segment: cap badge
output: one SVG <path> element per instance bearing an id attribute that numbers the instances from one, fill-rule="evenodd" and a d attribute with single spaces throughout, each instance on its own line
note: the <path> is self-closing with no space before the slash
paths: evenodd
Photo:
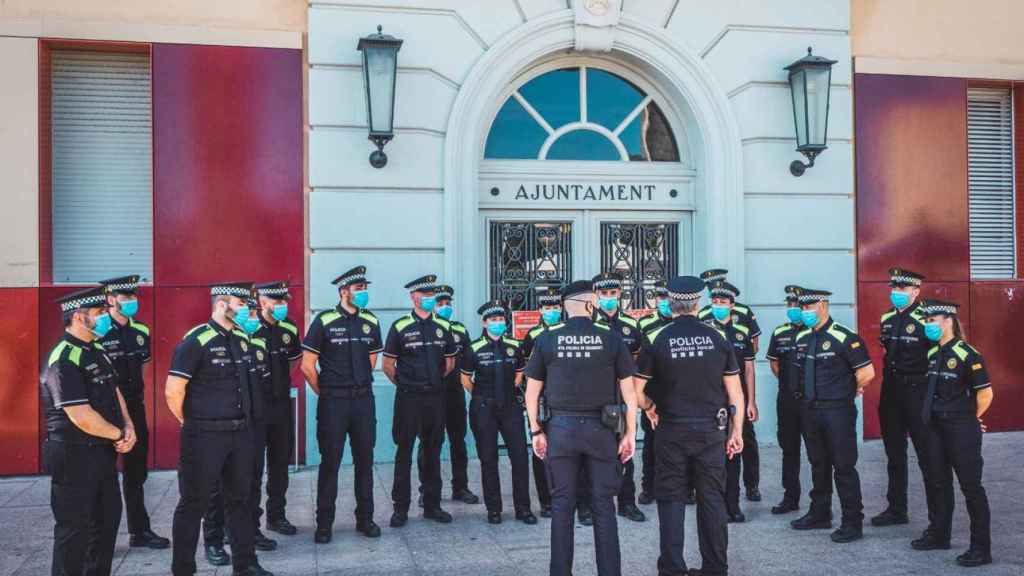
<path id="1" fill-rule="evenodd" d="M 954 369 L 957 367 L 957 363 L 955 359 L 951 358 L 947 361 L 947 367 L 950 369 Z"/>

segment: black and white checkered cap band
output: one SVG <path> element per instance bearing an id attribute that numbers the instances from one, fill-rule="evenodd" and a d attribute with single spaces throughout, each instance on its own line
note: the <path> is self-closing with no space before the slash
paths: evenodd
<path id="1" fill-rule="evenodd" d="M 799 302 L 802 304 L 807 304 L 820 302 L 829 300 L 830 295 L 820 294 L 811 294 L 803 293 L 799 295 Z"/>
<path id="2" fill-rule="evenodd" d="M 897 275 L 895 276 L 891 276 L 890 281 L 891 284 L 901 285 L 920 286 L 922 282 L 921 279 L 908 276 Z"/>
<path id="3" fill-rule="evenodd" d="M 608 279 L 604 279 L 593 282 L 593 290 L 606 289 L 616 289 L 621 288 L 621 281 L 617 279 L 612 278 Z"/>
<path id="4" fill-rule="evenodd" d="M 958 310 L 956 306 L 937 304 L 924 306 L 922 312 L 927 316 L 942 314 L 943 315 L 956 315 Z"/>
<path id="5" fill-rule="evenodd" d="M 419 291 L 425 291 L 432 290 L 436 288 L 436 282 L 427 282 L 426 281 L 413 284 L 409 285 L 407 289 L 412 292 Z"/>
<path id="6" fill-rule="evenodd" d="M 708 291 L 712 297 L 720 296 L 718 297 L 726 297 L 734 299 L 738 296 L 736 293 L 726 288 L 722 288 L 713 288 Z"/>
<path id="7" fill-rule="evenodd" d="M 697 292 L 679 293 L 670 291 L 666 289 L 666 292 L 669 298 L 676 300 L 689 301 L 699 300 L 702 296 L 702 292 Z"/>
<path id="8" fill-rule="evenodd" d="M 364 273 L 355 273 L 339 278 L 336 284 L 340 286 L 345 286 L 350 284 L 359 283 L 366 283 L 366 277 Z"/>
<path id="9" fill-rule="evenodd" d="M 288 288 L 282 287 L 273 287 L 271 288 L 258 288 L 257 291 L 259 295 L 271 298 L 281 298 L 289 294 Z"/>
<path id="10" fill-rule="evenodd" d="M 450 298 L 453 297 L 453 292 L 447 288 L 439 288 L 435 290 L 435 296 L 442 297 L 446 297 Z"/>
<path id="11" fill-rule="evenodd" d="M 719 274 L 710 275 L 706 277 L 701 278 L 704 282 L 709 283 L 715 282 L 720 280 L 724 280 L 728 277 L 726 273 L 717 273 Z"/>
<path id="12" fill-rule="evenodd" d="M 233 296 L 245 299 L 250 297 L 251 291 L 243 287 L 233 286 L 216 286 L 211 288 L 211 296 Z"/>
<path id="13" fill-rule="evenodd" d="M 489 316 L 498 314 L 505 315 L 505 308 L 501 306 L 491 306 L 491 307 L 484 309 L 481 315 L 481 317 L 485 318 Z"/>
<path id="14" fill-rule="evenodd" d="M 67 312 L 86 307 L 93 307 L 99 304 L 105 304 L 106 300 L 105 296 L 101 294 L 94 294 L 60 303 L 62 312 Z"/>
<path id="15" fill-rule="evenodd" d="M 131 292 L 137 290 L 138 286 L 138 281 L 133 283 L 129 283 L 111 284 L 106 285 L 106 290 L 109 292 Z"/>
<path id="16" fill-rule="evenodd" d="M 561 303 L 561 299 L 560 295 L 549 295 L 545 294 L 543 295 L 538 295 L 538 303 L 542 305 L 556 305 Z"/>

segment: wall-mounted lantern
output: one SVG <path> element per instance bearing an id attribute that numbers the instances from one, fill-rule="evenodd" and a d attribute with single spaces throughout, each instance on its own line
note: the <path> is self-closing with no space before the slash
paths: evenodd
<path id="1" fill-rule="evenodd" d="M 790 171 L 793 176 L 802 176 L 806 169 L 813 166 L 816 157 L 827 149 L 827 135 L 831 79 L 831 68 L 837 61 L 812 54 L 812 49 L 808 46 L 807 55 L 786 67 L 791 93 L 798 152 L 802 153 L 808 160 L 807 165 L 797 159 L 790 164 Z"/>
<path id="2" fill-rule="evenodd" d="M 362 52 L 362 64 L 367 116 L 369 131 L 369 139 L 377 146 L 377 150 L 371 153 L 369 159 L 371 165 L 376 168 L 383 168 L 387 163 L 387 157 L 382 149 L 394 136 L 393 128 L 396 78 L 397 74 L 397 54 L 404 41 L 382 33 L 382 26 L 377 26 L 377 33 L 359 39 L 357 50 Z"/>

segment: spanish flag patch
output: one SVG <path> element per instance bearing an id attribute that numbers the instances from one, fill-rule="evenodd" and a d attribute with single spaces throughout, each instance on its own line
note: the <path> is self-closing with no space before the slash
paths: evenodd
<path id="1" fill-rule="evenodd" d="M 972 370 L 977 371 L 982 369 L 982 364 L 978 363 L 977 363 L 973 365 L 972 366 Z"/>
<path id="2" fill-rule="evenodd" d="M 851 345 L 851 349 L 855 349 L 861 346 L 859 342 L 855 342 Z"/>

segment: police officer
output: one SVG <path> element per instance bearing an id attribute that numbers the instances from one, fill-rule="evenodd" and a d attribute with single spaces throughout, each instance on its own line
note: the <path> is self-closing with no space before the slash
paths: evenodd
<path id="1" fill-rule="evenodd" d="M 830 535 L 833 542 L 844 543 L 862 538 L 863 509 L 860 482 L 856 467 L 858 452 L 856 432 L 857 410 L 854 400 L 874 378 L 874 371 L 863 340 L 853 330 L 833 321 L 829 314 L 829 291 L 802 288 L 798 297 L 802 310 L 804 328 L 796 337 L 794 363 L 802 393 L 802 415 L 803 432 L 812 469 L 811 507 L 807 514 L 791 523 L 792 527 L 799 530 L 831 528 L 831 499 L 833 474 L 842 507 L 842 525 Z"/>
<path id="2" fill-rule="evenodd" d="M 117 453 L 126 454 L 132 450 L 136 441 L 136 434 L 127 408 L 117 385 L 114 366 L 97 340 L 103 338 L 111 328 L 111 319 L 108 313 L 107 292 L 104 287 L 91 287 L 67 295 L 57 300 L 61 308 L 65 327 L 64 334 L 48 355 L 41 379 L 41 392 L 47 436 L 43 449 L 45 467 L 51 476 L 50 499 L 55 522 L 51 575 L 56 576 L 86 574 L 111 575 L 113 555 L 122 509 L 116 466 Z"/>
<path id="3" fill-rule="evenodd" d="M 472 396 L 469 415 L 480 461 L 482 481 L 488 522 L 497 525 L 503 520 L 498 462 L 498 438 L 499 432 L 507 449 L 512 469 L 513 498 L 515 518 L 526 524 L 536 524 L 537 520 L 530 510 L 529 472 L 522 410 L 515 401 L 514 389 L 522 385 L 522 372 L 525 366 L 518 340 L 506 337 L 508 311 L 500 301 L 491 301 L 482 305 L 477 311 L 484 326 L 483 334 L 469 344 L 462 353 L 461 366 L 461 383 Z"/>
<path id="4" fill-rule="evenodd" d="M 924 335 L 924 317 L 918 302 L 923 276 L 903 268 L 895 267 L 890 269 L 890 301 L 893 307 L 881 315 L 880 340 L 884 351 L 882 388 L 878 411 L 880 426 L 888 463 L 887 509 L 871 519 L 872 526 L 884 526 L 908 523 L 907 491 L 908 487 L 907 438 L 908 432 L 914 446 L 925 487 L 926 500 L 931 521 L 935 497 L 927 477 L 926 430 L 920 417 L 927 381 L 928 351 L 932 344 Z"/>
<path id="5" fill-rule="evenodd" d="M 641 455 L 642 467 L 641 492 L 638 498 L 639 504 L 648 505 L 655 501 L 654 490 L 656 451 L 656 432 L 650 420 L 642 411 L 639 416 L 644 434 L 643 450 Z M 658 280 L 653 287 L 656 300 L 656 310 L 641 318 L 638 322 L 641 333 L 645 336 L 660 327 L 672 321 L 672 316 L 666 283 Z M 646 393 L 653 401 L 657 401 L 656 382 L 648 381 L 646 385 Z"/>
<path id="6" fill-rule="evenodd" d="M 799 397 L 799 388 L 793 367 L 793 356 L 796 336 L 803 328 L 801 311 L 798 298 L 800 287 L 793 285 L 785 286 L 785 298 L 787 321 L 773 331 L 766 357 L 769 361 L 770 367 L 778 382 L 776 409 L 777 413 L 777 440 L 782 451 L 782 484 L 784 491 L 783 499 L 771 509 L 772 514 L 785 514 L 799 509 L 801 490 L 799 477 L 801 464 L 801 416 Z"/>
<path id="7" fill-rule="evenodd" d="M 534 452 L 546 461 L 552 482 L 552 506 L 550 575 L 565 576 L 572 572 L 574 541 L 573 517 L 581 465 L 588 466 L 594 518 L 593 524 L 597 570 L 600 576 L 620 575 L 621 566 L 616 517 L 613 499 L 620 489 L 622 466 L 632 458 L 635 447 L 635 421 L 636 401 L 633 383 L 634 362 L 626 343 L 606 325 L 591 320 L 598 300 L 589 281 L 575 281 L 563 289 L 563 306 L 568 319 L 564 324 L 556 324 L 538 337 L 527 367 L 528 385 L 526 399 Z M 543 391 L 552 416 L 543 429 L 538 418 L 539 398 Z"/>
<path id="8" fill-rule="evenodd" d="M 934 529 L 912 543 L 913 548 L 920 550 L 949 549 L 953 516 L 952 472 L 956 473 L 970 519 L 970 547 L 955 559 L 960 566 L 973 567 L 991 563 L 990 511 L 987 496 L 982 483 L 983 461 L 982 452 L 983 416 L 991 405 L 994 396 L 983 358 L 977 350 L 963 340 L 958 319 L 958 304 L 930 299 L 923 306 L 927 338 L 935 344 L 928 353 L 927 391 L 920 415 L 926 427 L 929 480 L 935 495 Z"/>
<path id="9" fill-rule="evenodd" d="M 522 342 L 522 354 L 524 361 L 530 358 L 536 339 L 550 327 L 562 322 L 562 314 L 561 295 L 558 289 L 552 286 L 542 286 L 536 288 L 536 297 L 539 309 L 541 322 L 529 330 Z M 549 478 L 544 461 L 530 449 L 535 487 L 540 505 L 540 517 L 551 518 L 551 498 Z M 525 409 L 525 385 L 516 388 L 517 400 Z"/>
<path id="10" fill-rule="evenodd" d="M 365 266 L 356 266 L 333 280 L 339 295 L 339 305 L 318 315 L 311 322 L 303 343 L 302 372 L 319 399 L 317 409 L 317 434 L 321 458 L 318 479 L 315 543 L 327 543 L 331 541 L 338 485 L 338 472 L 341 464 L 346 436 L 350 441 L 353 455 L 356 529 L 366 537 L 377 538 L 382 532 L 374 521 L 373 482 L 373 453 L 376 435 L 375 399 L 373 393 L 373 371 L 378 353 L 383 349 L 378 318 L 366 308 L 369 302 L 368 281 Z"/>
<path id="11" fill-rule="evenodd" d="M 251 282 L 220 283 L 211 286 L 212 319 L 191 329 L 176 347 L 166 383 L 165 393 L 170 411 L 181 423 L 181 453 L 178 470 L 180 499 L 174 513 L 172 573 L 176 576 L 195 574 L 195 553 L 200 527 L 200 521 L 218 481 L 223 491 L 228 525 L 231 530 L 233 575 L 264 576 L 272 574 L 259 566 L 255 555 L 253 514 L 249 507 L 255 463 L 252 428 L 261 414 L 262 399 L 256 379 L 250 340 L 241 328 L 250 315 L 246 301 L 254 290 Z"/>
<path id="12" fill-rule="evenodd" d="M 762 496 L 759 490 L 759 452 L 755 437 L 751 443 L 749 436 L 745 441 L 744 451 L 742 455 L 743 467 L 743 478 L 746 496 L 749 501 L 758 502 L 762 500 Z M 759 338 L 761 332 L 754 313 L 748 306 L 738 302 L 733 302 L 732 310 L 733 322 L 745 326 L 748 330 L 748 337 L 752 344 L 754 354 L 759 350 Z M 718 281 L 725 281 L 728 271 L 724 269 L 711 269 L 702 273 L 700 277 L 708 286 Z M 713 312 L 713 305 L 709 304 L 702 308 L 699 314 L 700 319 L 707 321 L 711 319 Z"/>
<path id="13" fill-rule="evenodd" d="M 743 450 L 740 458 L 729 459 L 726 468 L 726 500 L 729 522 L 734 523 L 745 522 L 745 516 L 739 508 L 739 486 L 742 461 L 743 472 L 748 476 L 758 476 L 746 470 L 748 462 L 753 462 L 755 467 L 759 461 L 757 441 L 752 423 L 758 420 L 754 361 L 755 356 L 748 328 L 733 319 L 732 309 L 740 291 L 734 286 L 723 280 L 715 280 L 708 287 L 711 298 L 712 319 L 710 323 L 725 335 L 726 341 L 733 346 L 737 362 L 741 368 L 739 376 L 742 387 L 744 404 L 740 405 L 745 414 L 742 431 L 743 443 Z M 753 453 L 747 456 L 748 451 Z"/>
<path id="14" fill-rule="evenodd" d="M 593 289 L 598 299 L 598 305 L 593 316 L 596 322 L 604 323 L 622 338 L 635 361 L 640 348 L 642 335 L 637 320 L 621 312 L 620 306 L 622 289 L 622 278 L 617 274 L 607 272 L 596 275 L 592 280 Z M 632 459 L 625 464 L 622 484 L 617 496 L 618 504 L 618 515 L 636 522 L 646 521 L 646 515 L 636 506 L 635 464 Z M 580 498 L 589 509 L 590 495 L 588 488 L 587 470 L 581 472 Z"/>
<path id="15" fill-rule="evenodd" d="M 164 549 L 170 546 L 169 539 L 157 535 L 151 529 L 150 519 L 145 507 L 144 486 L 148 473 L 148 425 L 146 417 L 143 365 L 151 360 L 149 327 L 135 319 L 139 306 L 137 294 L 139 276 L 132 275 L 100 281 L 107 291 L 108 310 L 112 320 L 110 331 L 99 340 L 114 367 L 117 378 L 117 385 L 124 398 L 130 419 L 135 427 L 137 441 L 133 449 L 123 456 L 122 473 L 123 492 L 130 546 Z"/>
<path id="16" fill-rule="evenodd" d="M 733 346 L 718 327 L 701 323 L 696 316 L 704 285 L 698 278 L 688 276 L 672 278 L 667 285 L 672 321 L 646 333 L 637 371 L 638 401 L 657 429 L 657 469 L 654 488 L 658 504 L 660 540 L 659 574 L 669 576 L 727 574 L 727 515 L 725 499 L 726 464 L 738 459 L 743 449 L 742 433 L 744 417 L 741 372 Z M 698 538 L 703 564 L 702 569 L 688 571 L 683 557 L 685 506 L 691 480 L 696 484 L 698 507 Z M 660 401 L 656 403 L 648 395 L 646 389 L 652 379 L 658 381 Z M 730 411 L 732 415 L 731 433 L 726 431 Z"/>
<path id="17" fill-rule="evenodd" d="M 384 349 L 383 371 L 397 388 L 394 410 L 393 437 L 396 447 L 394 478 L 392 496 L 394 510 L 390 523 L 393 528 L 402 527 L 407 523 L 410 500 L 410 471 L 413 445 L 417 437 L 424 446 L 422 475 L 424 506 L 423 517 L 443 523 L 450 523 L 453 517 L 441 508 L 440 452 L 444 435 L 444 380 L 453 369 L 458 350 L 452 337 L 450 323 L 433 313 L 436 306 L 436 275 L 427 275 L 405 284 L 414 307 L 412 311 L 396 320 L 389 330 Z"/>

